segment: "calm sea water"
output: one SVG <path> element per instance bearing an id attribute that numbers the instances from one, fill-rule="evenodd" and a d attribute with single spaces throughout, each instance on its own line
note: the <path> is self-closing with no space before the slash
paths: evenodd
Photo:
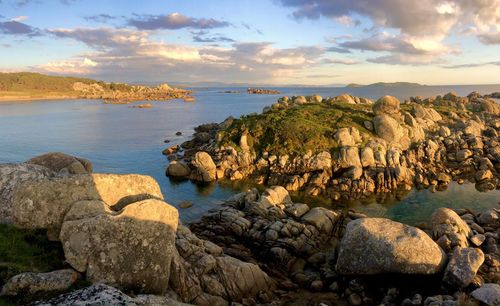
<path id="1" fill-rule="evenodd" d="M 253 112 L 260 112 L 264 106 L 269 105 L 282 95 L 307 95 L 315 93 L 325 96 L 334 96 L 345 92 L 374 99 L 386 94 L 391 94 L 403 99 L 415 95 L 427 96 L 441 94 L 454 90 L 462 96 L 474 90 L 486 93 L 500 90 L 500 85 L 486 86 L 466 86 L 424 87 L 368 90 L 364 88 L 277 88 L 283 92 L 279 95 L 226 94 L 224 90 L 240 90 L 244 92 L 245 88 L 224 88 L 196 89 L 196 102 L 188 103 L 178 100 L 163 102 L 153 102 L 154 107 L 150 109 L 135 109 L 128 105 L 110 105 L 90 100 L 48 101 L 0 103 L 0 163 L 24 161 L 34 156 L 52 151 L 59 151 L 91 159 L 96 172 L 135 173 L 151 175 L 157 179 L 168 202 L 176 206 L 185 200 L 195 204 L 189 209 L 180 209 L 181 218 L 186 221 L 198 218 L 207 210 L 215 206 L 218 202 L 245 188 L 241 185 L 213 184 L 201 187 L 188 181 L 177 182 L 169 180 L 164 174 L 168 161 L 160 152 L 168 146 L 178 144 L 188 139 L 196 125 L 209 122 L 219 122 L 230 116 L 236 117 Z M 444 206 L 481 208 L 496 206 L 500 198 L 500 191 L 478 193 L 472 185 L 460 186 L 452 185 L 448 191 L 431 194 L 427 191 L 411 193 L 402 199 L 385 203 L 374 201 L 367 203 L 346 203 L 374 216 L 386 216 L 411 223 L 424 221 L 436 206 Z M 177 131 L 183 132 L 183 136 L 174 136 Z M 171 140 L 169 144 L 163 143 L 166 139 Z"/>

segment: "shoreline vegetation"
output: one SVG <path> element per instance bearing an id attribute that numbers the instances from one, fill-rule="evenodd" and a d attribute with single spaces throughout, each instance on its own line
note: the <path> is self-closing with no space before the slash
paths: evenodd
<path id="1" fill-rule="evenodd" d="M 31 101 L 41 100 L 82 99 L 99 99 L 111 104 L 126 104 L 137 101 L 150 100 L 160 100 L 183 99 L 186 101 L 192 101 L 192 91 L 184 89 L 170 87 L 168 84 L 162 84 L 154 87 L 138 85 L 132 85 L 121 83 L 109 83 L 83 78 L 51 76 L 35 73 L 20 72 L 22 73 L 0 73 L 0 102 Z"/>

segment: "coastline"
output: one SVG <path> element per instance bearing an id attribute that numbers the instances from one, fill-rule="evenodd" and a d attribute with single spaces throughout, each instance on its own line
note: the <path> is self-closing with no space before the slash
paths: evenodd
<path id="1" fill-rule="evenodd" d="M 39 97 L 27 96 L 0 96 L 0 103 L 19 102 L 34 102 L 38 101 L 55 100 L 75 100 L 80 98 L 73 96 L 43 96 Z"/>

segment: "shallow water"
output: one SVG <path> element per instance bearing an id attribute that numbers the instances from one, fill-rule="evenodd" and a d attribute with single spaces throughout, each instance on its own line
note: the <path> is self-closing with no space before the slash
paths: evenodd
<path id="1" fill-rule="evenodd" d="M 90 100 L 22 102 L 0 103 L 0 163 L 24 161 L 34 156 L 52 151 L 59 151 L 90 159 L 93 163 L 96 172 L 137 173 L 151 175 L 157 179 L 168 202 L 176 206 L 183 201 L 190 201 L 195 204 L 189 209 L 180 209 L 181 218 L 186 221 L 198 218 L 207 210 L 240 190 L 244 190 L 246 185 L 214 184 L 206 186 L 195 185 L 188 181 L 170 181 L 164 174 L 168 161 L 160 152 L 167 147 L 183 142 L 191 135 L 195 126 L 209 122 L 221 122 L 230 115 L 236 117 L 253 112 L 260 112 L 264 106 L 272 104 L 278 96 L 319 93 L 324 96 L 332 96 L 346 92 L 374 99 L 383 94 L 394 94 L 402 99 L 411 95 L 421 95 L 425 96 L 445 93 L 453 89 L 463 96 L 476 88 L 485 93 L 500 90 L 500 86 L 479 87 L 473 86 L 456 86 L 454 87 L 430 87 L 402 90 L 376 90 L 337 88 L 280 88 L 282 95 L 265 95 L 227 94 L 222 92 L 230 88 L 198 89 L 195 94 L 196 102 L 188 103 L 178 100 L 163 102 L 152 102 L 155 106 L 150 109 L 137 109 L 127 105 L 112 105 Z M 387 216 L 399 220 L 414 222 L 423 219 L 436 206 L 473 207 L 483 207 L 490 207 L 497 204 L 500 195 L 498 191 L 482 194 L 472 188 L 457 185 L 456 190 L 432 194 L 428 192 L 412 192 L 402 200 L 385 204 L 362 205 L 353 203 L 359 210 L 368 212 L 372 215 Z M 176 131 L 181 131 L 183 136 L 175 136 Z M 163 143 L 165 139 L 172 140 L 167 144 Z M 464 194 L 454 198 L 458 194 Z"/>

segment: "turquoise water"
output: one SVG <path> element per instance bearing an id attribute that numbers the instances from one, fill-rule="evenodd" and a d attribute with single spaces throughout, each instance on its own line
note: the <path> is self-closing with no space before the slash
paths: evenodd
<path id="1" fill-rule="evenodd" d="M 227 94 L 222 91 L 236 88 L 218 88 L 216 89 L 198 89 L 195 94 L 196 102 L 188 103 L 178 100 L 163 102 L 152 102 L 155 106 L 150 109 L 137 109 L 127 105 L 111 105 L 91 100 L 16 102 L 0 103 L 0 163 L 24 161 L 34 156 L 52 151 L 60 151 L 90 159 L 93 163 L 96 172 L 137 173 L 151 175 L 157 179 L 168 202 L 176 206 L 183 201 L 190 201 L 195 204 L 189 209 L 180 209 L 181 218 L 187 221 L 197 218 L 220 201 L 245 188 L 224 184 L 212 184 L 208 186 L 195 185 L 188 181 L 176 182 L 169 180 L 164 173 L 169 161 L 160 152 L 167 147 L 180 143 L 188 139 L 196 125 L 209 122 L 219 122 L 231 115 L 235 117 L 253 112 L 260 112 L 264 106 L 272 104 L 280 95 Z M 458 204 L 468 205 L 469 198 L 459 198 L 455 201 L 447 202 L 443 199 L 447 193 L 429 194 L 417 192 L 399 201 L 382 205 L 364 205 L 373 210 L 373 215 L 386 215 L 396 219 L 403 219 L 416 213 L 411 207 L 419 206 L 418 211 L 426 211 L 430 206 Z M 280 88 L 282 95 L 291 95 L 319 93 L 324 96 L 332 96 L 346 92 L 374 99 L 381 95 L 392 93 L 389 89 L 382 92 L 363 89 L 331 88 Z M 478 87 L 474 86 L 462 87 L 425 87 L 426 92 L 422 92 L 423 88 L 393 91 L 392 94 L 402 98 L 412 95 L 431 95 L 445 93 L 453 89 L 463 96 Z M 486 205 L 495 205 L 491 195 L 497 203 L 500 194 L 496 191 L 487 194 Z M 500 85 L 478 88 L 482 92 L 487 93 L 500 90 Z M 473 187 L 468 189 L 461 187 L 467 195 L 482 197 Z M 174 136 L 177 131 L 183 132 L 183 136 Z M 166 139 L 171 140 L 169 144 L 163 143 Z M 434 203 L 429 206 L 423 202 Z"/>

